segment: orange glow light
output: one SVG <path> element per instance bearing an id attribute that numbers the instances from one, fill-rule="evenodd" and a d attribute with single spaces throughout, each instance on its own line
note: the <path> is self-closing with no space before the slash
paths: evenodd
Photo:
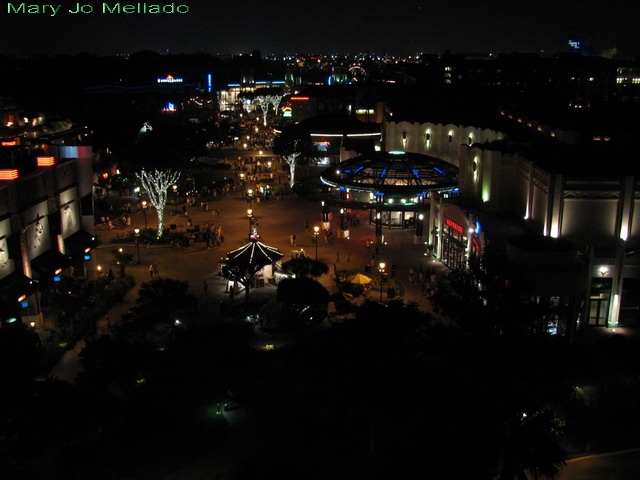
<path id="1" fill-rule="evenodd" d="M 2 146 L 15 146 L 17 145 L 17 141 L 13 140 L 14 141 L 4 141 L 2 142 Z"/>
<path id="2" fill-rule="evenodd" d="M 51 156 L 46 156 L 48 157 L 37 157 L 37 166 L 51 166 L 55 165 L 55 157 Z"/>
<path id="3" fill-rule="evenodd" d="M 5 169 L 4 170 L 0 170 L 0 180 L 13 180 L 19 178 L 18 170 L 17 169 L 13 169 L 9 170 Z"/>
<path id="4" fill-rule="evenodd" d="M 291 97 L 291 100 L 294 101 L 308 101 L 309 99 L 309 97 Z"/>

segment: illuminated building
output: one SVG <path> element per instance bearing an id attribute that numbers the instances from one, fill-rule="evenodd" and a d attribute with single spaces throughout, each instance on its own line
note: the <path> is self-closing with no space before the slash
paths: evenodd
<path id="1" fill-rule="evenodd" d="M 93 236 L 93 206 L 92 149 L 88 146 L 59 146 L 47 145 L 43 155 L 21 157 L 17 168 L 0 168 L 0 264 L 0 293 L 1 297 L 0 322 L 21 320 L 25 324 L 34 323 L 37 329 L 44 326 L 38 291 L 47 288 L 59 280 L 60 275 L 73 272 L 77 275 L 83 275 L 85 264 L 91 261 L 91 250 L 95 244 Z M 5 166 L 6 152 L 2 151 Z"/>

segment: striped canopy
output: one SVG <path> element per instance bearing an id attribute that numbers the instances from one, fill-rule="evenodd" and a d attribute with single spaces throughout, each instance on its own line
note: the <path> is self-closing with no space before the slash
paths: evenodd
<path id="1" fill-rule="evenodd" d="M 275 262 L 281 259 L 284 255 L 277 248 L 266 245 L 259 241 L 255 240 L 227 254 L 229 264 L 256 266 L 260 266 L 261 267 Z"/>

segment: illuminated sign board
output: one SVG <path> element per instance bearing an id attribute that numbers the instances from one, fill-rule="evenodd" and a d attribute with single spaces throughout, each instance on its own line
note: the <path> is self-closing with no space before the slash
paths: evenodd
<path id="1" fill-rule="evenodd" d="M 168 102 L 162 110 L 164 112 L 177 112 L 177 109 L 174 103 Z"/>
<path id="2" fill-rule="evenodd" d="M 15 140 L 11 141 L 2 141 L 2 146 L 17 146 L 18 144 L 19 143 Z"/>
<path id="3" fill-rule="evenodd" d="M 55 157 L 53 156 L 48 156 L 46 157 L 37 157 L 37 166 L 41 167 L 42 166 L 51 166 L 55 165 Z"/>
<path id="4" fill-rule="evenodd" d="M 157 83 L 183 83 L 183 79 L 181 78 L 176 78 L 171 75 L 166 76 L 168 77 L 162 78 L 157 78 Z"/>
<path id="5" fill-rule="evenodd" d="M 18 170 L 16 169 L 3 169 L 1 170 L 0 171 L 0 180 L 13 180 L 19 178 Z"/>
<path id="6" fill-rule="evenodd" d="M 462 234 L 463 231 L 463 227 L 452 220 L 448 218 L 446 220 L 446 225 Z"/>
<path id="7" fill-rule="evenodd" d="M 294 101 L 308 101 L 309 99 L 309 97 L 291 97 L 291 100 Z"/>

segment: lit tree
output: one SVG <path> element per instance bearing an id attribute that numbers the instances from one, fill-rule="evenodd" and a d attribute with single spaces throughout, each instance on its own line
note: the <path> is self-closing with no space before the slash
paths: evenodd
<path id="1" fill-rule="evenodd" d="M 274 112 L 277 116 L 278 108 L 279 106 L 283 97 L 282 95 L 272 95 L 271 98 L 271 105 L 272 105 L 274 109 Z"/>
<path id="2" fill-rule="evenodd" d="M 253 100 L 249 98 L 242 98 L 241 100 L 243 109 L 248 113 L 250 113 L 252 111 L 253 105 Z"/>
<path id="3" fill-rule="evenodd" d="M 144 190 L 148 193 L 150 201 L 156 209 L 158 217 L 157 239 L 163 235 L 164 210 L 166 203 L 168 189 L 177 181 L 180 176 L 180 172 L 169 170 L 161 171 L 156 169 L 152 171 L 148 172 L 143 169 L 135 175 L 141 183 Z"/>
<path id="4" fill-rule="evenodd" d="M 297 125 L 292 125 L 283 129 L 281 133 L 274 139 L 273 152 L 282 157 L 290 167 L 290 186 L 293 187 L 295 180 L 296 161 L 299 156 L 311 150 L 311 141 L 309 133 Z"/>
<path id="5" fill-rule="evenodd" d="M 269 95 L 260 95 L 255 97 L 255 101 L 261 109 L 263 117 L 263 122 L 264 126 L 267 126 L 267 117 L 269 109 L 269 106 L 273 104 L 273 97 L 275 96 Z"/>

